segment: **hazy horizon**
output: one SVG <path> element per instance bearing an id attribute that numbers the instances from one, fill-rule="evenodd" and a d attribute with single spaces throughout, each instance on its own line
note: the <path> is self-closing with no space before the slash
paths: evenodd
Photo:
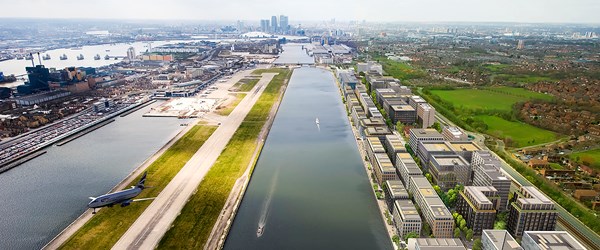
<path id="1" fill-rule="evenodd" d="M 313 22 L 335 19 L 342 22 L 347 21 L 426 23 L 563 23 L 600 24 L 600 1 L 588 0 L 563 1 L 559 0 L 485 0 L 396 0 L 348 1 L 333 0 L 329 1 L 306 0 L 302 1 L 234 0 L 221 3 L 186 0 L 163 1 L 153 0 L 133 0 L 127 1 L 107 0 L 100 2 L 90 2 L 67 0 L 36 0 L 10 1 L 0 0 L 4 10 L 24 10 L 0 12 L 0 18 L 8 18 L 97 19 L 177 21 L 233 21 L 238 20 L 255 21 L 281 15 L 289 16 L 290 23 Z"/>

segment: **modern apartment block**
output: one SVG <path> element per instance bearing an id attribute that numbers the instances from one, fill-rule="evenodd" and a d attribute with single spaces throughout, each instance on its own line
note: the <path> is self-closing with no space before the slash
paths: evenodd
<path id="1" fill-rule="evenodd" d="M 408 200 L 409 196 L 408 192 L 400 180 L 387 180 L 389 181 L 385 181 L 385 184 L 383 189 L 385 193 L 385 195 L 386 203 L 390 212 L 393 212 L 394 204 L 395 201 L 400 200 Z"/>
<path id="2" fill-rule="evenodd" d="M 407 153 L 397 153 L 396 156 L 396 162 L 395 166 L 398 174 L 406 187 L 410 186 L 409 185 L 410 177 L 413 176 L 418 177 L 422 177 L 423 173 L 411 156 Z"/>
<path id="3" fill-rule="evenodd" d="M 519 191 L 515 192 L 509 206 L 509 210 L 507 226 L 507 230 L 515 237 L 521 237 L 525 231 L 551 231 L 555 230 L 556 222 L 558 215 L 553 201 L 548 198 L 533 186 L 522 186 Z"/>
<path id="4" fill-rule="evenodd" d="M 470 164 L 462 157 L 458 155 L 431 155 L 428 167 L 430 173 L 434 181 L 442 190 L 446 191 L 453 188 L 458 184 L 463 185 L 470 185 L 470 177 L 471 171 Z"/>
<path id="5" fill-rule="evenodd" d="M 407 245 L 408 250 L 465 250 L 467 249 L 459 239 L 449 238 L 410 238 Z"/>
<path id="6" fill-rule="evenodd" d="M 433 234 L 437 238 L 449 238 L 453 237 L 454 224 L 454 220 L 450 212 L 439 197 L 431 185 L 425 177 L 410 177 L 409 191 L 413 196 L 416 203 L 421 210 L 425 219 L 429 224 Z"/>
<path id="7" fill-rule="evenodd" d="M 376 179 L 379 185 L 383 185 L 384 182 L 390 180 L 400 180 L 393 165 L 387 154 L 383 153 L 375 153 L 374 156 L 372 167 L 374 171 Z"/>
<path id="8" fill-rule="evenodd" d="M 375 164 L 374 160 L 375 156 L 374 155 L 376 154 L 385 153 L 385 149 L 382 144 L 378 137 L 366 137 L 364 141 L 364 145 L 367 157 L 372 166 Z"/>
<path id="9" fill-rule="evenodd" d="M 405 104 L 401 104 L 399 105 L 390 105 L 389 109 L 388 114 L 392 122 L 392 123 L 397 124 L 395 123 L 400 122 L 404 124 L 412 124 L 416 122 L 417 120 L 417 112 L 414 108 L 409 105 Z"/>
<path id="10" fill-rule="evenodd" d="M 554 249 L 585 250 L 586 248 L 569 234 L 565 231 L 526 231 L 523 236 L 521 244 L 524 250 L 543 250 Z"/>
<path id="11" fill-rule="evenodd" d="M 409 144 L 411 148 L 416 155 L 418 147 L 418 142 L 421 141 L 443 141 L 444 139 L 442 135 L 437 131 L 434 129 L 411 129 L 409 133 Z"/>
<path id="12" fill-rule="evenodd" d="M 458 127 L 454 126 L 445 126 L 442 131 L 443 138 L 447 141 L 467 141 L 468 139 L 468 135 L 462 130 Z"/>
<path id="13" fill-rule="evenodd" d="M 435 108 L 427 103 L 420 103 L 417 107 L 416 112 L 417 110 L 417 122 L 421 124 L 422 128 L 426 128 L 430 127 L 434 124 L 435 120 L 435 112 L 436 114 Z"/>
<path id="14" fill-rule="evenodd" d="M 511 180 L 508 178 L 500 171 L 501 167 L 501 163 L 490 151 L 477 151 L 473 153 L 473 158 L 471 164 L 473 172 L 473 180 L 472 182 L 474 186 L 493 186 L 498 191 L 498 195 L 500 198 L 500 202 L 499 211 L 506 211 L 511 184 Z"/>
<path id="15" fill-rule="evenodd" d="M 406 149 L 403 141 L 398 135 L 392 134 L 391 135 L 387 135 L 383 145 L 385 149 L 393 164 L 396 165 L 396 157 L 397 153 L 401 153 L 406 152 Z"/>
<path id="16" fill-rule="evenodd" d="M 410 96 L 409 99 L 408 104 L 414 108 L 415 110 L 417 109 L 419 104 L 423 103 L 427 103 L 422 97 L 418 96 Z"/>
<path id="17" fill-rule="evenodd" d="M 524 250 L 515 239 L 505 230 L 483 230 L 481 239 L 482 245 L 482 250 Z"/>
<path id="18" fill-rule="evenodd" d="M 420 235 L 422 224 L 422 220 L 417 210 L 411 200 L 408 199 L 404 200 L 395 200 L 394 203 L 392 215 L 394 225 L 395 225 L 399 237 L 403 239 L 405 235 L 411 232 L 414 232 L 418 235 Z"/>
<path id="19" fill-rule="evenodd" d="M 461 214 L 467 223 L 467 227 L 471 228 L 475 235 L 481 235 L 483 229 L 493 229 L 500 198 L 497 195 L 497 191 L 494 187 L 476 186 L 466 186 L 459 194 L 456 207 L 456 211 Z"/>
<path id="20" fill-rule="evenodd" d="M 417 148 L 413 150 L 420 161 L 422 166 L 425 171 L 429 171 L 429 164 L 431 155 L 455 155 L 450 146 L 444 141 L 419 141 L 417 144 Z"/>

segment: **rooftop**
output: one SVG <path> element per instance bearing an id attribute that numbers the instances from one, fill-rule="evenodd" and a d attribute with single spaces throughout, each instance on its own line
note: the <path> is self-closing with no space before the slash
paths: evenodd
<path id="1" fill-rule="evenodd" d="M 459 239 L 451 238 L 410 238 L 408 244 L 410 250 L 412 245 L 418 246 L 420 250 L 438 249 L 451 250 L 462 250 L 466 249 L 462 243 Z"/>
<path id="2" fill-rule="evenodd" d="M 408 195 L 407 191 L 404 186 L 400 180 L 388 180 L 387 182 L 386 180 L 386 185 L 388 188 L 392 196 L 397 197 L 403 197 L 408 196 Z"/>
<path id="3" fill-rule="evenodd" d="M 521 250 L 523 249 L 513 237 L 505 230 L 483 230 L 483 234 L 482 237 L 487 236 L 495 246 L 497 250 Z"/>
<path id="4" fill-rule="evenodd" d="M 537 244 L 540 249 L 564 250 L 587 249 L 583 246 L 568 233 L 564 231 L 525 231 L 523 238 L 525 239 L 528 236 Z"/>
<path id="5" fill-rule="evenodd" d="M 452 149 L 443 141 L 420 141 L 419 144 L 423 144 L 424 147 L 427 152 L 431 152 L 448 151 L 452 151 Z"/>
<path id="6" fill-rule="evenodd" d="M 415 111 L 415 110 L 412 106 L 404 104 L 402 105 L 391 105 L 392 110 L 395 111 Z"/>
<path id="7" fill-rule="evenodd" d="M 463 191 L 465 194 L 469 194 L 474 198 L 476 203 L 481 204 L 492 204 L 492 203 L 489 199 L 484 192 L 497 192 L 497 191 L 494 187 L 490 186 L 465 186 Z"/>
<path id="8" fill-rule="evenodd" d="M 411 129 L 410 131 L 411 135 L 413 135 L 417 137 L 434 137 L 443 138 L 443 137 L 437 130 L 433 129 Z"/>
<path id="9" fill-rule="evenodd" d="M 431 157 L 431 161 L 435 162 L 440 166 L 452 166 L 465 165 L 469 165 L 469 163 L 462 157 L 458 155 L 432 155 Z"/>
<path id="10" fill-rule="evenodd" d="M 453 141 L 448 143 L 450 144 L 450 145 L 454 151 L 478 151 L 482 149 L 474 143 L 469 141 L 467 142 Z"/>
<path id="11" fill-rule="evenodd" d="M 406 220 L 421 220 L 421 218 L 415 206 L 412 202 L 411 200 L 395 200 L 394 204 L 395 206 L 399 211 L 402 217 Z"/>

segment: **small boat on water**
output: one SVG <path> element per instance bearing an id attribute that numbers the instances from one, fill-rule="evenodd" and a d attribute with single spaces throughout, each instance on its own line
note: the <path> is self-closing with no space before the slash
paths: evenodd
<path id="1" fill-rule="evenodd" d="M 107 60 L 111 59 L 110 58 L 110 56 L 109 55 L 105 55 L 104 59 Z"/>
<path id="2" fill-rule="evenodd" d="M 83 54 L 79 54 L 81 55 L 77 56 L 77 60 L 83 60 L 84 58 Z"/>
<path id="3" fill-rule="evenodd" d="M 44 60 L 50 60 L 51 58 L 49 54 L 45 54 L 42 58 Z"/>
<path id="4" fill-rule="evenodd" d="M 321 124 L 319 122 L 319 120 L 320 119 L 316 118 L 316 121 L 315 121 L 317 125 Z"/>
<path id="5" fill-rule="evenodd" d="M 60 56 L 59 59 L 62 60 L 67 60 L 68 58 L 66 54 L 64 54 Z"/>
<path id="6" fill-rule="evenodd" d="M 94 57 L 94 60 L 100 60 L 101 58 L 102 57 L 98 54 L 97 53 Z"/>
<path id="7" fill-rule="evenodd" d="M 260 225 L 259 226 L 257 232 L 257 237 L 261 237 L 263 234 L 264 230 L 264 226 Z"/>

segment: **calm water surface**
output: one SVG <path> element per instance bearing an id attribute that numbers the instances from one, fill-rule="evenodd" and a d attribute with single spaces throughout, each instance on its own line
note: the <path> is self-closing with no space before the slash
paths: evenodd
<path id="1" fill-rule="evenodd" d="M 167 142 L 181 129 L 181 120 L 165 118 L 142 118 L 142 114 L 148 111 L 153 104 L 123 118 L 119 117 L 112 123 L 60 147 L 54 146 L 47 148 L 47 153 L 0 175 L 0 245 L 0 249 L 39 249 L 53 238 L 85 210 L 90 196 L 96 196 L 106 193 Z"/>
<path id="2" fill-rule="evenodd" d="M 377 206 L 371 192 L 371 187 L 360 158 L 341 99 L 336 87 L 332 73 L 323 69 L 305 67 L 295 70 L 241 205 L 225 245 L 225 249 L 392 249 Z M 259 225 L 263 227 L 263 234 L 258 238 L 257 233 Z M 319 127 L 315 122 L 319 118 Z"/>

